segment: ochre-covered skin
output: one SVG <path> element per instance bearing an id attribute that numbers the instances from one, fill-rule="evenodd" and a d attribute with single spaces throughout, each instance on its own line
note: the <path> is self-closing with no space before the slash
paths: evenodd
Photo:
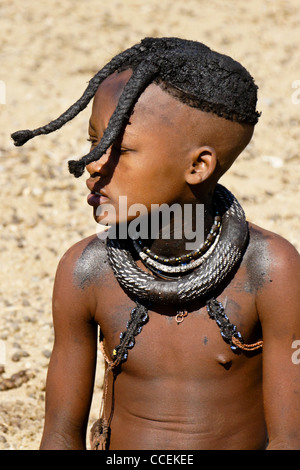
<path id="1" fill-rule="evenodd" d="M 300 382 L 299 366 L 292 362 L 292 342 L 300 338 L 299 304 L 300 266 L 299 255 L 292 245 L 281 237 L 249 223 L 249 243 L 241 264 L 232 277 L 214 294 L 226 307 L 226 314 L 241 333 L 246 343 L 253 343 L 263 338 L 263 350 L 234 353 L 222 338 L 218 326 L 209 317 L 202 299 L 188 306 L 188 314 L 180 325 L 175 322 L 176 307 L 152 306 L 149 310 L 149 321 L 136 338 L 136 343 L 115 382 L 110 449 L 194 449 L 266 449 L 268 435 L 270 449 L 298 449 L 300 445 L 300 417 L 299 404 Z M 139 202 L 146 204 L 179 201 L 183 203 L 199 201 L 206 209 L 205 230 L 211 226 L 213 218 L 211 208 L 213 189 L 217 180 L 251 138 L 253 130 L 184 106 L 152 84 L 141 98 L 130 120 L 129 133 L 98 161 L 88 165 L 89 178 L 87 182 L 90 191 L 105 192 L 104 198 L 115 206 L 119 195 L 127 194 L 129 204 Z M 85 449 L 86 428 L 92 395 L 98 342 L 97 328 L 100 324 L 106 352 L 111 357 L 114 347 L 120 343 L 119 335 L 125 328 L 135 303 L 118 284 L 107 259 L 104 243 L 95 235 L 74 245 L 63 257 L 57 270 L 53 298 L 55 342 L 48 372 L 45 429 L 40 449 Z M 100 138 L 117 101 L 120 90 L 128 78 L 128 71 L 103 83 L 97 92 L 92 115 L 90 133 L 95 145 Z M 159 254 L 176 255 L 182 252 L 186 240 L 175 242 L 155 240 L 150 249 Z M 111 386 L 108 387 L 107 414 L 111 411 Z M 93 203 L 96 219 L 97 197 Z M 161 114 L 154 104 L 161 107 Z M 146 112 L 151 108 L 154 114 Z"/>
<path id="2" fill-rule="evenodd" d="M 297 333 L 293 311 L 297 311 L 296 296 L 297 254 L 292 246 L 278 236 L 250 225 L 250 242 L 242 263 L 234 278 L 217 299 L 226 304 L 226 314 L 242 334 L 247 343 L 257 342 L 263 335 L 264 343 L 263 351 L 235 354 L 223 340 L 218 327 L 208 316 L 205 306 L 195 303 L 182 323 L 178 325 L 175 320 L 176 309 L 157 308 L 149 311 L 149 322 L 145 325 L 116 380 L 110 449 L 264 449 L 267 441 L 266 422 L 287 448 L 294 447 L 299 426 L 291 409 L 279 406 L 282 401 L 297 404 L 297 366 L 291 362 L 291 344 Z M 74 418 L 79 422 L 87 415 L 93 378 L 97 339 L 96 324 L 100 325 L 105 341 L 106 352 L 110 355 L 119 341 L 119 335 L 124 329 L 134 303 L 119 286 L 109 266 L 103 243 L 94 236 L 74 246 L 64 257 L 58 271 L 54 296 L 54 311 L 56 315 L 57 342 L 51 360 L 48 389 L 49 396 L 60 397 L 60 405 L 65 411 L 65 419 L 54 414 L 55 400 L 50 400 L 44 446 L 51 445 L 51 423 L 58 431 L 58 443 L 74 448 L 84 444 L 77 439 L 68 439 L 68 434 L 75 435 L 72 422 Z M 282 435 L 281 423 L 283 419 L 295 437 L 291 440 L 288 435 Z M 281 276 L 280 271 L 286 275 L 294 271 L 294 280 L 287 282 Z M 261 254 L 258 263 L 252 263 L 258 249 Z M 65 376 L 60 376 L 65 366 L 68 376 L 68 388 Z M 109 392 L 107 406 L 110 413 L 111 397 Z M 91 259 L 100 261 L 97 269 Z M 69 393 L 76 386 L 77 393 Z M 263 360 L 265 365 L 265 374 L 263 377 Z"/>

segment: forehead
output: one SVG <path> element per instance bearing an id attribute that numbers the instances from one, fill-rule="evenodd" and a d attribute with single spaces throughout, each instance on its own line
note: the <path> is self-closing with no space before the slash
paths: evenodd
<path id="1" fill-rule="evenodd" d="M 137 124 L 147 126 L 151 124 L 156 124 L 175 127 L 187 121 L 187 116 L 193 112 L 191 108 L 177 100 L 163 90 L 156 84 L 150 84 L 141 94 L 134 106 L 130 122 Z M 101 83 L 95 95 L 93 104 L 92 117 L 92 122 L 100 119 L 106 128 L 109 119 L 116 107 L 126 84 L 132 74 L 132 70 L 126 70 L 120 73 L 115 73 L 110 76 Z"/>

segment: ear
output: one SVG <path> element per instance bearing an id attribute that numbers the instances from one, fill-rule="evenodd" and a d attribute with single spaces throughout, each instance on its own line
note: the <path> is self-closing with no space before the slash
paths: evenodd
<path id="1" fill-rule="evenodd" d="M 191 154 L 191 158 L 190 160 L 191 164 L 189 168 L 186 172 L 186 182 L 189 184 L 195 185 L 200 183 L 207 179 L 214 173 L 217 163 L 216 150 L 212 147 L 208 146 L 204 146 L 199 148 Z"/>

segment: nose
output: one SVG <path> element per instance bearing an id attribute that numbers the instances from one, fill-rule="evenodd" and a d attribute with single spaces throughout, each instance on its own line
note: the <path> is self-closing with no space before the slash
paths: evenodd
<path id="1" fill-rule="evenodd" d="M 86 165 L 86 169 L 92 177 L 94 174 L 95 176 L 100 175 L 104 176 L 108 174 L 107 164 L 109 156 L 109 151 L 108 151 L 100 157 L 100 159 L 90 163 Z"/>

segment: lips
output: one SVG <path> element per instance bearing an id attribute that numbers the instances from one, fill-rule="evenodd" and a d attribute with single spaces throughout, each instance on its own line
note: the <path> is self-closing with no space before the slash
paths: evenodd
<path id="1" fill-rule="evenodd" d="M 92 206 L 95 207 L 99 206 L 101 204 L 106 203 L 110 200 L 105 190 L 103 190 L 104 184 L 100 182 L 100 178 L 93 178 L 91 177 L 87 179 L 86 183 L 87 187 L 90 191 L 90 193 L 87 197 L 87 203 Z"/>
<path id="2" fill-rule="evenodd" d="M 87 198 L 87 203 L 92 206 L 95 207 L 96 207 L 104 203 L 107 203 L 109 199 L 107 196 L 99 192 L 93 191 L 91 191 Z"/>

